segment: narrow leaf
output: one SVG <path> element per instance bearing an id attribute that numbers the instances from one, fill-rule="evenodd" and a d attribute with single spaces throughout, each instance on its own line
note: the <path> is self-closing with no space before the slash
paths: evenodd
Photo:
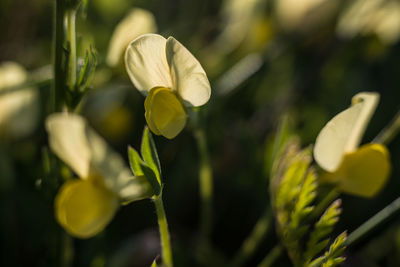
<path id="1" fill-rule="evenodd" d="M 142 164 L 144 163 L 139 154 L 135 149 L 130 146 L 128 146 L 128 154 L 130 167 L 132 171 L 135 176 L 140 176 L 144 175 L 141 165 Z"/>
<path id="2" fill-rule="evenodd" d="M 148 166 L 152 169 L 156 176 L 159 183 L 160 185 L 161 183 L 161 169 L 157 151 L 152 135 L 147 127 L 144 128 L 141 147 L 141 152 L 143 159 Z"/>

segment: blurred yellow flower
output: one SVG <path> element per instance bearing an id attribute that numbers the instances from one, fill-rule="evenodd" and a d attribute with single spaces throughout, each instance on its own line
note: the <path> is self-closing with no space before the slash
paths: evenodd
<path id="1" fill-rule="evenodd" d="M 0 65 L 0 139 L 16 139 L 27 135 L 33 131 L 37 123 L 39 112 L 38 93 L 36 88 L 22 88 L 14 91 L 6 92 L 3 91 L 4 89 L 23 84 L 27 79 L 27 74 L 23 67 L 16 63 L 12 62 L 5 62 Z"/>
<path id="2" fill-rule="evenodd" d="M 172 37 L 166 39 L 160 35 L 152 34 L 145 34 L 132 41 L 128 47 L 125 54 L 125 62 L 127 71 L 132 82 L 138 90 L 147 96 L 145 102 L 145 117 L 148 125 L 152 132 L 157 135 L 162 135 L 167 138 L 171 139 L 181 132 L 186 123 L 187 116 L 186 107 L 196 107 L 205 104 L 209 99 L 211 94 L 211 90 L 209 82 L 205 72 L 196 58 L 180 43 Z"/>
<path id="3" fill-rule="evenodd" d="M 77 115 L 65 113 L 57 113 L 49 116 L 46 120 L 46 127 L 49 137 L 49 143 L 52 150 L 56 155 L 78 175 L 79 179 L 72 179 L 63 184 L 55 199 L 55 213 L 57 221 L 70 235 L 81 238 L 89 238 L 103 230 L 113 217 L 120 204 L 151 197 L 152 193 L 150 185 L 144 177 L 134 177 L 126 166 L 122 158 L 109 147 L 102 138 L 89 127 L 84 119 Z"/>
<path id="4" fill-rule="evenodd" d="M 281 27 L 286 30 L 296 30 L 302 32 L 314 29 L 322 25 L 326 22 L 333 18 L 339 6 L 340 1 L 312 0 L 276 0 L 275 3 L 275 11 L 277 19 Z"/>
<path id="5" fill-rule="evenodd" d="M 337 31 L 340 36 L 347 37 L 353 37 L 359 34 L 363 35 L 370 34 L 376 34 L 384 43 L 391 44 L 396 42 L 400 36 L 400 1 L 374 0 L 367 0 L 369 1 L 360 0 L 356 1 L 352 1 L 348 8 L 343 13 L 339 19 L 339 22 L 337 27 Z"/>
<path id="6" fill-rule="evenodd" d="M 379 94 L 370 92 L 363 92 L 356 95 L 352 98 L 352 106 L 337 115 L 331 120 L 327 124 L 321 131 L 317 137 L 314 149 L 314 155 L 316 162 L 327 172 L 322 175 L 321 179 L 336 184 L 341 191 L 352 194 L 365 197 L 369 197 L 373 196 L 381 190 L 387 179 L 391 168 L 388 149 L 383 145 L 371 143 L 359 146 L 363 134 L 374 112 L 379 100 Z"/>
<path id="7" fill-rule="evenodd" d="M 116 27 L 110 41 L 109 48 L 107 56 L 106 61 L 109 66 L 115 67 L 120 61 L 123 56 L 124 52 L 126 48 L 132 40 L 139 36 L 143 34 L 156 32 L 157 30 L 155 19 L 152 13 L 143 9 L 137 8 L 133 8 L 128 14 Z"/>

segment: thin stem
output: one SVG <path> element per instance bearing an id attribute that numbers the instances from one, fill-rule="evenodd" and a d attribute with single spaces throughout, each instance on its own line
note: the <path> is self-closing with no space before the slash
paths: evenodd
<path id="1" fill-rule="evenodd" d="M 234 258 L 232 262 L 229 266 L 241 266 L 252 256 L 270 227 L 271 219 L 272 218 L 270 210 L 267 208 L 263 215 L 259 219 L 255 225 L 250 235 L 246 239 L 243 243 L 239 251 Z"/>
<path id="2" fill-rule="evenodd" d="M 71 8 L 67 10 L 66 14 L 67 26 L 68 37 L 69 49 L 68 63 L 67 78 L 67 84 L 70 90 L 73 91 L 76 83 L 76 71 L 77 65 L 76 60 L 77 62 L 76 53 L 76 28 L 75 24 L 76 20 L 76 10 Z"/>
<path id="3" fill-rule="evenodd" d="M 54 31 L 53 35 L 54 37 L 54 59 L 53 63 L 54 73 L 54 79 L 51 94 L 51 106 L 54 111 L 61 111 L 64 100 L 65 94 L 65 78 L 66 80 L 65 71 L 65 67 L 63 63 L 64 53 L 64 43 L 65 39 L 64 24 L 64 19 L 66 7 L 65 0 L 55 0 Z"/>
<path id="4" fill-rule="evenodd" d="M 200 229 L 203 239 L 207 240 L 210 238 L 212 226 L 212 204 L 213 186 L 213 182 L 212 171 L 209 156 L 207 145 L 207 140 L 204 128 L 200 126 L 195 131 L 195 137 L 197 144 L 200 156 L 199 184 L 200 189 L 201 207 L 201 220 Z"/>
<path id="5" fill-rule="evenodd" d="M 399 110 L 391 122 L 379 133 L 377 137 L 374 138 L 373 143 L 379 143 L 384 144 L 386 145 L 392 141 L 395 136 L 399 133 L 400 129 L 400 110 Z"/>
<path id="6" fill-rule="evenodd" d="M 349 235 L 346 242 L 346 245 L 349 246 L 355 243 L 361 239 L 364 236 L 369 233 L 376 227 L 384 222 L 390 217 L 392 216 L 400 210 L 400 196 L 387 206 L 372 217 L 351 233 Z"/>
<path id="7" fill-rule="evenodd" d="M 167 219 L 166 217 L 162 199 L 162 195 L 158 196 L 156 196 L 153 198 L 156 209 L 160 234 L 161 243 L 162 255 L 162 261 L 164 266 L 167 267 L 173 267 L 172 253 L 170 241 L 170 237 L 168 227 Z"/>
<path id="8" fill-rule="evenodd" d="M 278 244 L 273 248 L 261 262 L 258 266 L 259 267 L 267 267 L 272 266 L 272 265 L 280 256 L 283 250 L 282 246 Z"/>

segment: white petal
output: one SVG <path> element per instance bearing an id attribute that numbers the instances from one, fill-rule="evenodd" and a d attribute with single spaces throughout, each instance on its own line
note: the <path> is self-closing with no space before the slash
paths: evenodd
<path id="1" fill-rule="evenodd" d="M 87 138 L 89 147 L 92 155 L 91 162 L 92 171 L 100 175 L 103 181 L 107 188 L 108 188 L 117 194 L 119 194 L 126 185 L 127 187 L 133 178 L 131 173 L 124 161 L 122 157 L 117 153 L 107 144 L 103 138 L 90 128 L 87 128 Z"/>
<path id="2" fill-rule="evenodd" d="M 137 89 L 146 95 L 153 88 L 157 86 L 172 88 L 172 82 L 165 51 L 166 43 L 166 39 L 160 35 L 154 34 L 146 34 L 139 37 L 129 44 L 125 53 L 125 61 L 126 69 L 131 80 Z"/>
<path id="3" fill-rule="evenodd" d="M 89 175 L 90 161 L 91 155 L 85 132 L 86 124 L 85 120 L 81 116 L 64 113 L 57 113 L 49 116 L 46 120 L 46 127 L 49 137 L 49 143 L 52 150 L 55 154 L 77 173 L 80 178 L 87 178 Z"/>
<path id="4" fill-rule="evenodd" d="M 172 37 L 169 37 L 166 45 L 166 51 L 168 63 L 170 67 L 174 87 L 182 99 L 192 106 L 200 106 L 204 104 L 209 100 L 211 93 L 210 85 L 204 70 L 196 58 L 180 43 Z"/>
<path id="5" fill-rule="evenodd" d="M 111 38 L 110 44 L 106 60 L 108 65 L 113 66 L 117 65 L 120 61 L 126 48 L 130 42 L 139 36 L 143 34 L 155 32 L 157 31 L 157 29 L 154 17 L 150 12 L 143 9 L 137 8 L 133 8 L 128 14 L 117 26 Z"/>
<path id="6" fill-rule="evenodd" d="M 352 106 L 337 115 L 326 124 L 317 137 L 314 149 L 314 157 L 318 164 L 324 169 L 331 172 L 335 171 L 339 166 L 345 153 L 354 151 L 360 143 L 361 139 L 379 100 L 379 95 L 376 93 L 359 93 L 352 98 Z"/>

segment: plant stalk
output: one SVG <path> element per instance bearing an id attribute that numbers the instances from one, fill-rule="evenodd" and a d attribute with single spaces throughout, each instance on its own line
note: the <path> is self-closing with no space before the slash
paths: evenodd
<path id="1" fill-rule="evenodd" d="M 273 248 L 261 262 L 257 267 L 268 267 L 273 266 L 273 263 L 280 257 L 283 250 L 282 246 L 278 244 Z"/>
<path id="2" fill-rule="evenodd" d="M 388 144 L 392 141 L 395 136 L 399 133 L 400 129 L 400 110 L 399 110 L 391 122 L 379 133 L 377 137 L 374 138 L 373 143 L 379 143 L 387 145 Z"/>
<path id="3" fill-rule="evenodd" d="M 346 241 L 346 246 L 349 246 L 359 241 L 361 238 L 369 233 L 379 225 L 386 221 L 388 218 L 399 212 L 400 208 L 400 197 L 399 197 L 383 209 L 377 213 L 372 217 L 351 233 L 349 235 Z"/>
<path id="4" fill-rule="evenodd" d="M 161 255 L 163 264 L 163 266 L 168 267 L 173 267 L 172 250 L 171 248 L 170 237 L 167 220 L 162 199 L 162 194 L 153 198 L 156 210 L 157 215 L 160 234 L 161 246 L 162 251 Z"/>
<path id="5" fill-rule="evenodd" d="M 77 71 L 76 43 L 76 10 L 72 8 L 71 8 L 66 11 L 67 30 L 68 35 L 69 53 L 68 60 L 67 81 L 67 85 L 70 90 L 70 91 L 74 91 L 76 83 Z"/>
<path id="6" fill-rule="evenodd" d="M 198 149 L 200 157 L 199 182 L 200 193 L 201 203 L 201 209 L 200 230 L 202 237 L 206 241 L 210 239 L 212 228 L 212 205 L 213 187 L 213 183 L 212 170 L 208 151 L 206 134 L 205 133 L 204 128 L 200 126 L 195 131 L 194 135 L 197 142 Z"/>

